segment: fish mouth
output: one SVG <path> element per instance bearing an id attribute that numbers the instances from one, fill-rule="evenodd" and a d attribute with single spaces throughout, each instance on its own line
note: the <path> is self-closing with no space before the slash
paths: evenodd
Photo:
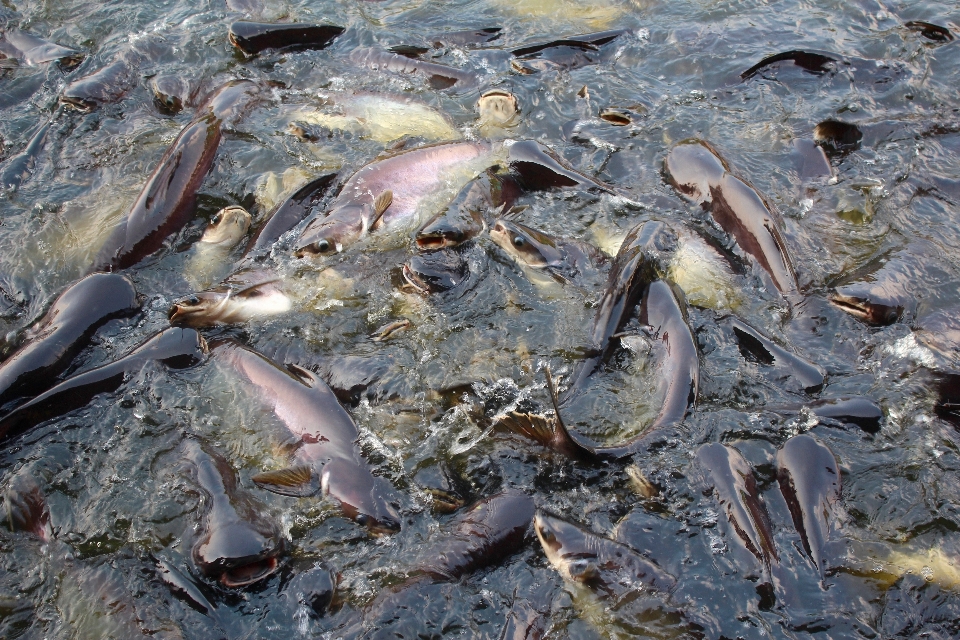
<path id="1" fill-rule="evenodd" d="M 238 588 L 250 585 L 266 578 L 276 572 L 280 564 L 276 557 L 272 556 L 264 559 L 245 564 L 228 569 L 223 572 L 220 577 L 220 582 L 225 586 L 229 588 Z"/>
<path id="2" fill-rule="evenodd" d="M 876 325 L 888 325 L 898 321 L 904 310 L 903 306 L 898 306 L 872 302 L 864 297 L 845 295 L 837 292 L 829 297 L 829 301 L 836 306 L 857 318 L 865 322 Z"/>
<path id="3" fill-rule="evenodd" d="M 423 251 L 432 251 L 459 245 L 461 242 L 454 238 L 448 237 L 448 235 L 443 233 L 434 233 L 416 237 L 416 243 L 418 248 Z"/>
<path id="4" fill-rule="evenodd" d="M 407 284 L 417 292 L 423 294 L 428 294 L 432 292 L 428 284 L 424 280 L 420 278 L 418 274 L 411 269 L 408 265 L 404 264 L 401 270 L 402 275 Z"/>

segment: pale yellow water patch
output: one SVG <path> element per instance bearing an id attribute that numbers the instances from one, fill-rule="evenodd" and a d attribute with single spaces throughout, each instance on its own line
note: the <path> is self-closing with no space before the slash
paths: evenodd
<path id="1" fill-rule="evenodd" d="M 905 574 L 917 574 L 929 582 L 933 582 L 944 588 L 955 590 L 960 589 L 960 556 L 948 553 L 938 546 L 929 549 L 909 550 L 893 550 L 886 559 L 879 561 L 876 569 L 877 577 L 882 581 L 891 584 Z"/>
<path id="2" fill-rule="evenodd" d="M 255 196 L 261 212 L 269 212 L 279 203 L 316 176 L 297 166 L 286 169 L 280 176 L 274 172 L 267 172 L 261 176 L 255 190 Z"/>
<path id="3" fill-rule="evenodd" d="M 688 304 L 704 308 L 736 310 L 743 302 L 737 287 L 736 277 L 730 269 L 715 252 L 699 239 L 682 238 L 679 247 L 668 268 L 667 278 L 681 287 L 686 295 Z"/>
<path id="4" fill-rule="evenodd" d="M 571 0 L 492 0 L 491 4 L 509 15 L 531 21 L 540 19 L 553 20 L 562 25 L 568 25 L 572 28 L 599 30 L 611 28 L 627 9 L 627 5 L 607 0 L 601 0 L 597 2 L 586 2 Z"/>

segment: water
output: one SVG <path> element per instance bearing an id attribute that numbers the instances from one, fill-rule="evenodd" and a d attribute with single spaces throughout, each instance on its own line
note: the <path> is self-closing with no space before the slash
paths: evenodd
<path id="1" fill-rule="evenodd" d="M 114 359 L 164 326 L 171 301 L 190 292 L 183 254 L 218 208 L 239 202 L 261 217 L 256 195 L 267 174 L 295 168 L 311 177 L 341 167 L 348 175 L 381 152 L 384 145 L 354 133 L 336 133 L 306 144 L 285 133 L 284 115 L 337 91 L 391 92 L 418 98 L 447 113 L 464 136 L 476 136 L 476 89 L 433 91 L 422 77 L 358 68 L 347 57 L 357 46 L 429 45 L 428 35 L 457 29 L 503 27 L 493 49 L 443 49 L 435 61 L 476 71 L 482 85 L 515 93 L 523 115 L 513 137 L 541 140 L 577 168 L 614 186 L 625 198 L 556 191 L 527 198 L 523 221 L 548 233 L 583 239 L 615 251 L 620 237 L 640 220 L 661 217 L 710 228 L 706 215 L 679 198 L 660 173 L 670 146 L 692 136 L 706 139 L 780 211 L 812 320 L 801 323 L 752 273 L 735 280 L 737 306 L 689 309 L 702 357 L 698 410 L 670 433 L 667 446 L 633 461 L 661 493 L 653 502 L 634 494 L 624 465 L 585 466 L 477 423 L 460 403 L 546 408 L 543 367 L 568 376 L 585 347 L 601 284 L 573 288 L 536 282 L 484 236 L 469 249 L 470 280 L 450 293 L 424 297 L 398 290 L 398 268 L 412 251 L 405 242 L 337 257 L 321 275 L 281 254 L 277 263 L 310 295 L 298 312 L 205 335 L 234 337 L 285 360 L 313 366 L 345 355 L 377 358 L 385 373 L 352 411 L 365 454 L 402 495 L 403 531 L 373 539 L 326 501 L 279 497 L 256 489 L 249 477 L 283 463 L 281 426 L 212 363 L 176 373 L 154 364 L 127 380 L 120 390 L 6 445 L 0 457 L 0 477 L 34 474 L 49 502 L 56 541 L 46 546 L 21 533 L 0 530 L 0 636 L 12 638 L 129 637 L 138 633 L 190 637 L 330 637 L 437 541 L 449 516 L 433 514 L 423 485 L 445 473 L 473 500 L 510 485 L 530 491 L 542 508 L 629 543 L 679 579 L 672 603 L 707 622 L 710 635 L 732 637 L 957 637 L 960 606 L 954 574 L 960 554 L 960 435 L 934 413 L 936 357 L 911 332 L 926 316 L 958 304 L 959 44 L 936 44 L 903 27 L 908 20 L 928 20 L 960 34 L 960 4 L 930 2 L 602 2 L 548 1 L 282 3 L 257 18 L 338 23 L 348 29 L 328 50 L 242 56 L 227 43 L 228 23 L 243 16 L 216 0 L 198 6 L 188 2 L 96 4 L 9 2 L 1 11 L 10 24 L 88 54 L 76 70 L 6 65 L 0 71 L 2 158 L 19 154 L 42 123 L 53 123 L 30 179 L 0 200 L 0 273 L 12 300 L 0 321 L 9 343 L 84 271 L 115 220 L 129 208 L 151 170 L 193 113 L 159 114 L 148 84 L 153 75 L 181 76 L 197 97 L 230 78 L 250 78 L 269 86 L 265 100 L 228 134 L 199 195 L 196 219 L 156 258 L 129 272 L 145 299 L 143 315 L 104 327 L 73 367 L 80 370 Z M 334 610 L 318 620 L 281 604 L 279 576 L 239 593 L 204 584 L 220 622 L 190 607 L 155 576 L 157 558 L 188 572 L 201 499 L 168 457 L 186 433 L 216 445 L 289 533 L 293 563 L 323 561 L 340 575 Z M 432 600 L 403 615 L 431 636 L 497 638 L 514 600 L 545 591 L 552 637 L 617 637 L 627 622 L 569 592 L 533 537 L 522 550 L 493 567 L 427 591 Z M 718 441 L 737 447 L 756 471 L 793 599 L 766 607 L 739 556 L 692 455 L 701 444 Z M 811 432 L 837 455 L 844 481 L 837 540 L 860 544 L 819 584 L 776 483 L 776 448 L 797 432 Z M 763 408 L 804 401 L 743 356 L 717 320 L 730 312 L 827 369 L 822 397 L 867 395 L 883 406 L 885 418 L 877 434 L 818 420 L 809 413 L 783 418 Z M 597 441 L 618 442 L 643 429 L 656 414 L 656 384 L 642 339 L 631 341 L 571 409 L 566 421 Z M 831 285 L 881 254 L 923 241 L 929 243 L 908 281 L 918 307 L 903 323 L 872 328 L 824 302 Z M 505 48 L 615 27 L 629 29 L 595 66 L 527 75 L 512 73 Z M 803 182 L 791 143 L 828 117 L 859 123 L 866 132 L 863 147 L 838 161 L 836 181 Z M 103 67 L 131 46 L 144 55 L 135 80 L 121 99 L 87 115 L 58 106 L 65 84 Z M 816 75 L 786 68 L 741 84 L 739 74 L 767 55 L 790 49 L 822 50 L 857 59 L 864 76 Z M 99 603 L 106 584 L 137 608 L 135 621 Z M 385 343 L 369 339 L 377 327 L 406 317 L 413 326 Z M 633 124 L 618 128 L 596 117 L 607 106 L 636 113 Z"/>

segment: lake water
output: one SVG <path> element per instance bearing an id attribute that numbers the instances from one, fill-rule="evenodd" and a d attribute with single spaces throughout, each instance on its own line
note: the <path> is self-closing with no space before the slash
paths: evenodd
<path id="1" fill-rule="evenodd" d="M 322 261 L 297 260 L 284 244 L 268 261 L 300 293 L 290 314 L 204 331 L 206 338 L 232 337 L 279 360 L 325 371 L 353 362 L 374 363 L 376 380 L 348 409 L 361 431 L 360 446 L 375 472 L 396 488 L 402 531 L 374 538 L 326 499 L 277 496 L 255 487 L 251 477 L 286 460 L 282 424 L 213 360 L 179 372 L 154 363 L 128 376 L 119 390 L 9 441 L 0 453 L 0 480 L 31 474 L 47 498 L 55 541 L 44 545 L 26 533 L 0 529 L 0 636 L 7 638 L 196 637 L 263 638 L 338 637 L 380 591 L 405 579 L 425 553 L 435 553 L 452 516 L 432 511 L 429 489 L 445 486 L 468 503 L 512 486 L 531 494 L 540 508 L 632 546 L 678 579 L 669 603 L 703 626 L 706 637 L 958 637 L 960 626 L 960 432 L 936 412 L 940 375 L 955 368 L 950 334 L 922 329 L 960 303 L 960 42 L 933 40 L 905 24 L 916 19 L 942 25 L 960 37 L 960 4 L 949 2 L 695 2 L 531 0 L 282 2 L 246 15 L 223 2 L 61 2 L 4 2 L 0 20 L 86 55 L 75 69 L 0 60 L 0 156 L 6 162 L 25 149 L 40 126 L 51 122 L 47 139 L 24 183 L 0 196 L 0 268 L 6 353 L 64 289 L 80 277 L 206 92 L 231 79 L 251 79 L 263 86 L 261 102 L 229 129 L 200 191 L 195 218 L 155 256 L 127 271 L 144 300 L 142 314 L 106 324 L 70 368 L 78 372 L 115 359 L 165 327 L 171 302 L 194 291 L 190 248 L 219 208 L 241 203 L 260 221 L 282 189 L 264 187 L 286 173 L 289 187 L 339 169 L 346 178 L 391 145 L 359 131 L 320 131 L 319 141 L 305 142 L 287 133 L 287 124 L 327 100 L 357 92 L 408 96 L 447 114 L 462 136 L 478 138 L 476 99 L 490 87 L 512 92 L 520 104 L 520 121 L 507 135 L 542 142 L 578 171 L 609 184 L 620 196 L 567 188 L 524 195 L 520 221 L 548 234 L 590 242 L 613 254 L 627 231 L 643 220 L 663 219 L 727 242 L 706 212 L 680 197 L 662 173 L 667 152 L 685 138 L 704 139 L 778 211 L 805 302 L 792 309 L 751 265 L 725 285 L 688 283 L 689 322 L 701 352 L 698 405 L 682 423 L 666 429 L 658 446 L 617 464 L 584 465 L 476 418 L 509 408 L 549 411 L 543 368 L 567 379 L 590 346 L 591 325 L 609 268 L 571 287 L 521 268 L 483 233 L 462 249 L 471 274 L 452 291 L 426 296 L 402 288 L 399 268 L 416 251 L 409 230 Z M 436 584 L 379 630 L 403 637 L 498 638 L 514 603 L 530 600 L 540 608 L 551 638 L 628 638 L 643 629 L 626 602 L 595 601 L 563 580 L 532 535 L 519 551 L 456 582 Z M 287 537 L 289 567 L 325 566 L 338 575 L 337 596 L 322 618 L 283 599 L 284 572 L 245 590 L 229 590 L 201 577 L 190 559 L 204 500 L 176 457 L 187 434 L 223 454 Z M 566 423 L 597 442 L 615 444 L 643 431 L 659 411 L 657 364 L 643 328 L 633 323 L 614 355 L 567 408 Z M 823 580 L 806 554 L 777 481 L 776 451 L 789 437 L 805 431 L 827 446 L 837 458 L 844 488 L 831 520 L 836 551 Z M 753 468 L 772 526 L 780 560 L 772 604 L 756 564 L 746 561 L 695 453 L 713 441 L 736 448 Z M 906 253 L 900 285 L 912 301 L 897 323 L 870 326 L 827 301 L 834 287 Z M 347 29 L 324 51 L 269 51 L 248 59 L 227 41 L 230 23 L 243 19 L 331 23 Z M 827 372 L 824 388 L 810 395 L 742 350 L 724 322 L 732 314 Z M 519 46 L 610 29 L 628 31 L 602 47 L 594 64 L 518 74 L 508 53 Z M 349 58 L 353 49 L 426 46 L 424 58 L 475 73 L 479 87 L 434 89 L 425 77 L 362 67 Z M 858 124 L 865 135 L 859 149 L 832 158 L 834 178 L 805 178 L 793 141 L 812 139 L 815 125 L 829 119 Z M 58 101 L 68 83 L 101 69 L 131 50 L 138 58 L 126 92 L 88 114 Z M 884 410 L 879 431 L 774 408 L 865 395 Z M 791 50 L 824 51 L 851 61 L 851 66 L 813 74 L 786 62 L 743 81 L 739 75 L 768 55 Z M 185 80 L 189 104 L 177 115 L 158 111 L 150 82 L 163 76 Z M 216 609 L 203 612 L 158 576 L 158 560 L 190 577 Z M 478 48 L 431 47 L 437 33 L 501 27 L 499 38 Z M 630 461 L 660 490 L 653 500 L 637 496 L 625 468 Z M 411 326 L 386 341 L 371 340 L 377 328 L 403 319 Z M 619 127 L 597 116 L 608 107 L 629 111 L 633 122 Z"/>

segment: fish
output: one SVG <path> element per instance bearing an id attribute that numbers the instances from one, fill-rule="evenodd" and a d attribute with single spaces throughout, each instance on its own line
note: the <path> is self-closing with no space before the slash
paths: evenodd
<path id="1" fill-rule="evenodd" d="M 43 149 L 45 145 L 52 122 L 52 120 L 38 127 L 23 151 L 0 164 L 0 189 L 11 190 L 17 190 L 32 174 L 36 165 L 36 159 Z"/>
<path id="2" fill-rule="evenodd" d="M 262 488 L 282 495 L 307 496 L 320 492 L 338 502 L 344 514 L 373 533 L 380 534 L 394 533 L 400 529 L 399 517 L 388 499 L 390 491 L 384 480 L 374 477 L 368 464 L 363 460 L 358 448 L 359 430 L 325 382 L 309 371 L 291 364 L 287 371 L 258 353 L 232 341 L 223 341 L 212 350 L 213 356 L 219 363 L 238 374 L 251 390 L 251 395 L 273 411 L 299 443 L 293 466 L 280 470 L 263 472 L 253 477 L 254 482 Z"/>
<path id="3" fill-rule="evenodd" d="M 589 355 L 577 365 L 570 385 L 562 400 L 564 405 L 582 390 L 589 378 L 608 357 L 612 349 L 614 337 L 633 316 L 635 308 L 640 302 L 643 293 L 652 282 L 663 277 L 667 271 L 670 260 L 678 246 L 678 236 L 675 230 L 665 223 L 658 221 L 645 221 L 632 228 L 625 237 L 612 263 L 606 286 L 594 317 Z"/>
<path id="4" fill-rule="evenodd" d="M 69 107 L 86 112 L 91 112 L 103 105 L 116 102 L 124 95 L 133 88 L 139 79 L 139 69 L 143 56 L 131 49 L 126 49 L 111 63 L 93 73 L 73 81 L 61 92 L 60 101 Z"/>
<path id="5" fill-rule="evenodd" d="M 834 72 L 843 62 L 839 56 L 826 52 L 816 51 L 791 50 L 765 57 L 759 62 L 740 74 L 741 80 L 748 80 L 769 67 L 785 62 L 789 62 L 810 73 L 819 74 Z"/>
<path id="6" fill-rule="evenodd" d="M 477 126 L 482 136 L 486 138 L 504 134 L 518 124 L 520 111 L 518 100 L 512 93 L 499 89 L 492 89 L 483 93 L 478 100 L 477 107 L 479 114 Z"/>
<path id="7" fill-rule="evenodd" d="M 909 30 L 918 33 L 925 38 L 933 42 L 942 43 L 949 42 L 954 40 L 954 36 L 947 28 L 927 22 L 921 21 L 909 21 L 903 24 Z"/>
<path id="8" fill-rule="evenodd" d="M 658 394 L 662 399 L 661 407 L 653 421 L 642 433 L 621 444 L 599 447 L 584 442 L 583 437 L 565 426 L 560 415 L 560 403 L 549 370 L 545 371 L 554 411 L 552 419 L 532 414 L 513 412 L 500 419 L 501 424 L 510 430 L 530 438 L 569 457 L 593 461 L 624 458 L 633 455 L 649 444 L 653 436 L 666 427 L 680 423 L 695 406 L 699 387 L 699 348 L 687 321 L 681 291 L 679 296 L 667 282 L 658 280 L 650 284 L 644 295 L 639 316 L 640 323 L 650 327 L 651 339 L 660 351 L 658 379 Z"/>
<path id="9" fill-rule="evenodd" d="M 598 535 L 578 525 L 538 510 L 533 519 L 534 529 L 549 562 L 567 582 L 586 586 L 603 597 L 616 601 L 622 597 L 625 591 L 647 588 L 666 593 L 671 592 L 677 585 L 676 578 L 626 545 Z"/>
<path id="10" fill-rule="evenodd" d="M 329 173 L 316 178 L 301 187 L 277 205 L 266 215 L 262 224 L 250 239 L 244 250 L 241 265 L 260 257 L 271 249 L 281 236 L 301 222 L 311 210 L 315 206 L 325 197 L 337 178 L 338 173 Z"/>
<path id="11" fill-rule="evenodd" d="M 935 281 L 940 278 L 940 273 L 930 273 L 941 268 L 931 262 L 931 256 L 938 255 L 941 250 L 934 243 L 924 240 L 918 240 L 900 249 L 880 254 L 861 267 L 845 274 L 833 284 L 833 291 L 828 298 L 832 304 L 869 325 L 884 326 L 903 320 L 913 320 L 919 303 L 916 295 L 918 282 Z"/>
<path id="12" fill-rule="evenodd" d="M 330 206 L 328 215 L 316 218 L 307 225 L 296 244 L 296 256 L 316 255 L 323 256 L 338 253 L 371 231 L 382 228 L 415 226 L 420 219 L 434 211 L 421 212 L 435 201 L 448 202 L 463 186 L 485 170 L 505 160 L 506 151 L 502 144 L 480 141 L 444 143 L 413 149 L 371 163 L 362 168 L 345 182 L 339 194 Z M 451 187 L 457 190 L 450 194 Z"/>
<path id="13" fill-rule="evenodd" d="M 445 249 L 412 256 L 402 267 L 401 273 L 406 283 L 419 293 L 426 294 L 441 293 L 452 289 L 466 281 L 469 274 L 469 264 L 461 252 L 450 249 Z"/>
<path id="14" fill-rule="evenodd" d="M 638 632 L 650 637 L 703 637 L 701 624 L 671 603 L 671 595 L 678 585 L 675 577 L 627 545 L 600 535 L 571 522 L 539 510 L 534 517 L 534 529 L 548 562 L 561 575 L 579 611 L 579 615 L 605 637 L 620 639 L 636 637 Z"/>
<path id="15" fill-rule="evenodd" d="M 193 120 L 184 128 L 164 154 L 129 212 L 121 219 L 103 245 L 90 267 L 90 271 L 125 269 L 138 263 L 161 248 L 167 237 L 183 228 L 193 214 L 197 192 L 213 162 L 222 137 L 222 127 L 225 121 L 232 121 L 241 116 L 257 99 L 258 86 L 250 80 L 229 81 L 213 91 L 201 106 Z"/>
<path id="16" fill-rule="evenodd" d="M 813 413 L 816 417 L 837 423 L 847 423 L 854 424 L 869 434 L 879 432 L 883 415 L 881 407 L 872 399 L 862 396 L 845 396 L 847 397 L 822 398 L 804 403 L 799 403 L 783 405 L 764 405 L 765 410 L 783 414 L 795 414 L 805 409 Z"/>
<path id="17" fill-rule="evenodd" d="M 9 358 L 0 365 L 0 407 L 20 397 L 34 396 L 53 386 L 57 376 L 67 369 L 73 360 L 88 344 L 96 330 L 112 319 L 132 316 L 141 309 L 141 299 L 128 277 L 112 274 L 95 274 L 86 277 L 70 286 L 56 299 L 42 318 L 29 329 L 26 342 Z"/>
<path id="18" fill-rule="evenodd" d="M 779 556 L 773 537 L 773 528 L 751 467 L 737 449 L 718 443 L 704 445 L 697 451 L 696 458 L 711 484 L 732 531 L 734 539 L 746 550 L 756 558 L 769 573 L 772 565 L 779 565 Z"/>
<path id="19" fill-rule="evenodd" d="M 581 282 L 585 273 L 595 271 L 606 263 L 606 257 L 596 248 L 586 243 L 575 240 L 555 238 L 508 218 L 498 216 L 489 232 L 490 239 L 521 265 L 545 272 L 554 279 L 562 284 Z"/>
<path id="20" fill-rule="evenodd" d="M 0 54 L 17 60 L 22 64 L 30 66 L 37 66 L 50 62 L 56 62 L 65 69 L 70 69 L 78 65 L 85 57 L 83 53 L 77 50 L 47 41 L 34 35 L 18 29 L 8 29 L 0 35 Z"/>
<path id="21" fill-rule="evenodd" d="M 169 328 L 151 337 L 117 360 L 70 377 L 0 418 L 0 439 L 8 438 L 52 418 L 61 416 L 86 405 L 97 395 L 112 392 L 119 388 L 130 373 L 138 372 L 148 361 L 158 361 L 173 369 L 182 369 L 195 366 L 204 360 L 208 349 L 206 342 L 201 335 L 192 329 Z"/>
<path id="22" fill-rule="evenodd" d="M 813 130 L 814 141 L 823 148 L 827 155 L 833 157 L 841 156 L 860 148 L 860 144 L 864 134 L 857 125 L 836 120 L 828 119 L 817 124 Z"/>
<path id="23" fill-rule="evenodd" d="M 446 208 L 427 220 L 415 234 L 415 241 L 419 251 L 432 251 L 459 246 L 480 234 L 486 227 L 483 213 L 488 210 L 511 203 L 519 192 L 519 186 L 508 184 L 509 178 L 504 176 L 497 176 L 488 170 L 466 185 Z"/>
<path id="24" fill-rule="evenodd" d="M 737 341 L 742 355 L 747 359 L 772 368 L 778 382 L 796 385 L 803 391 L 811 394 L 818 393 L 823 387 L 825 379 L 825 372 L 823 368 L 785 349 L 737 318 L 731 316 L 723 323 L 734 335 Z"/>
<path id="25" fill-rule="evenodd" d="M 327 256 L 339 253 L 372 231 L 389 228 L 394 230 L 415 226 L 442 206 L 447 205 L 462 188 L 491 167 L 505 165 L 518 174 L 518 183 L 526 190 L 532 191 L 561 187 L 578 187 L 613 192 L 609 187 L 570 168 L 537 141 L 471 141 L 440 143 L 397 153 L 364 166 L 346 181 L 324 217 L 317 217 L 306 226 L 295 246 L 296 256 Z"/>
<path id="26" fill-rule="evenodd" d="M 187 81 L 180 75 L 158 75 L 150 79 L 150 88 L 154 96 L 154 103 L 160 112 L 166 115 L 175 115 L 181 112 L 190 99 L 192 93 L 191 88 Z"/>
<path id="27" fill-rule="evenodd" d="M 417 73 L 426 77 L 432 89 L 442 90 L 452 88 L 459 90 L 470 89 L 478 85 L 479 80 L 474 73 L 460 69 L 426 61 L 412 59 L 402 55 L 368 47 L 360 47 L 352 51 L 349 57 L 350 61 L 355 64 L 377 70 L 381 69 L 394 73 L 412 74 Z"/>
<path id="28" fill-rule="evenodd" d="M 350 620 L 344 629 L 337 629 L 337 637 L 366 637 L 365 632 L 391 633 L 391 637 L 407 637 L 396 627 L 405 625 L 404 612 L 412 608 L 421 608 L 426 600 L 424 593 L 434 585 L 457 581 L 480 569 L 492 565 L 521 549 L 527 537 L 535 509 L 534 499 L 518 489 L 507 489 L 475 503 L 457 515 L 438 532 L 436 539 L 429 544 L 407 572 L 407 578 L 398 584 L 383 590 L 364 608 L 361 619 Z"/>
<path id="29" fill-rule="evenodd" d="M 841 491 L 841 477 L 835 456 L 826 445 L 809 435 L 801 434 L 788 439 L 778 451 L 776 457 L 777 477 L 781 492 L 788 505 L 794 524 L 801 537 L 804 551 L 813 562 L 823 580 L 826 570 L 824 556 L 826 545 L 835 527 L 837 517 L 835 510 Z"/>
<path id="30" fill-rule="evenodd" d="M 221 325 L 242 323 L 254 319 L 283 314 L 293 309 L 293 301 L 285 291 L 283 283 L 274 273 L 260 270 L 238 271 L 216 287 L 178 299 L 169 310 L 168 318 L 172 326 L 200 328 Z"/>
<path id="31" fill-rule="evenodd" d="M 735 239 L 740 248 L 754 260 L 769 276 L 776 289 L 791 303 L 799 301 L 799 290 L 794 263 L 780 229 L 782 221 L 753 187 L 731 174 L 726 163 L 708 143 L 700 140 L 688 140 L 677 145 L 666 155 L 665 172 L 671 184 L 686 198 L 708 210 L 721 229 Z"/>
<path id="32" fill-rule="evenodd" d="M 327 24 L 322 25 L 298 23 L 260 23 L 244 21 L 237 21 L 230 25 L 228 37 L 231 44 L 246 54 L 251 56 L 272 49 L 288 50 L 293 49 L 324 49 L 338 36 L 344 32 L 344 27 Z"/>
<path id="33" fill-rule="evenodd" d="M 475 30 L 466 30 L 445 32 L 428 37 L 428 40 L 434 48 L 452 47 L 481 48 L 486 45 L 499 40 L 502 36 L 502 27 L 489 27 Z"/>
<path id="34" fill-rule="evenodd" d="M 599 63 L 602 58 L 600 47 L 609 43 L 629 32 L 621 29 L 588 34 L 570 36 L 549 42 L 530 44 L 512 50 L 513 59 L 510 65 L 521 74 L 529 74 L 552 70 L 568 70 Z"/>
<path id="35" fill-rule="evenodd" d="M 421 101 L 398 95 L 359 92 L 354 94 L 321 94 L 324 109 L 304 108 L 296 110 L 290 117 L 297 122 L 322 127 L 328 130 L 349 132 L 382 143 L 389 143 L 407 137 L 422 138 L 429 142 L 458 140 L 463 137 L 450 117 L 445 113 Z"/>
<path id="36" fill-rule="evenodd" d="M 206 287 L 225 275 L 224 271 L 229 267 L 229 254 L 246 234 L 250 227 L 251 215 L 242 207 L 234 205 L 223 208 L 214 215 L 199 241 L 193 246 L 184 268 L 186 276 L 191 285 L 195 287 Z"/>
<path id="37" fill-rule="evenodd" d="M 237 473 L 224 457 L 193 438 L 186 438 L 179 448 L 179 453 L 195 484 L 206 496 L 203 520 L 197 539 L 192 548 L 192 558 L 202 573 L 227 587 L 234 588 L 251 585 L 275 573 L 279 567 L 286 544 L 278 523 L 264 516 L 265 507 L 250 494 L 241 489 Z"/>

